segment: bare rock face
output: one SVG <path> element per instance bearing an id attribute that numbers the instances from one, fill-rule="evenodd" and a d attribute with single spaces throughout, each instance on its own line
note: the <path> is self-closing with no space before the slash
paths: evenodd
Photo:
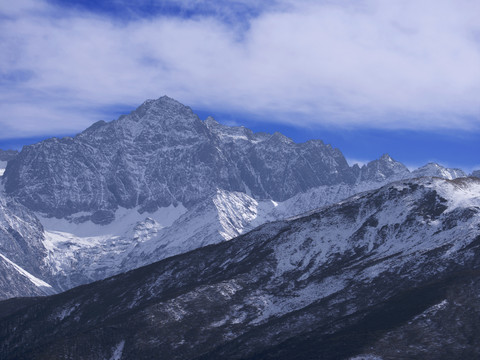
<path id="1" fill-rule="evenodd" d="M 410 172 L 406 166 L 399 162 L 391 158 L 388 154 L 384 154 L 380 159 L 372 161 L 365 165 L 360 169 L 360 174 L 358 182 L 379 182 L 400 180 L 401 179 L 411 177 Z"/>
<path id="2" fill-rule="evenodd" d="M 49 279 L 50 269 L 44 261 L 48 253 L 42 241 L 44 238 L 42 225 L 32 212 L 20 204 L 11 199 L 6 199 L 0 191 L 0 299 L 22 296 L 31 296 L 51 294 L 55 292 L 52 286 L 41 279 Z"/>
<path id="3" fill-rule="evenodd" d="M 26 304 L 9 302 L 0 320 L 0 356 L 5 359 L 48 359 L 62 357 L 92 359 L 116 358 L 129 359 L 149 359 L 160 354 L 169 359 L 388 359 L 395 358 L 432 359 L 446 350 L 439 358 L 446 358 L 457 350 L 470 358 L 480 357 L 480 345 L 476 337 L 478 301 L 469 302 L 477 297 L 480 269 L 480 197 L 480 181 L 470 178 L 451 180 L 423 178 L 396 182 L 297 218 L 266 224 L 233 240 L 195 250 L 118 276 Z"/>

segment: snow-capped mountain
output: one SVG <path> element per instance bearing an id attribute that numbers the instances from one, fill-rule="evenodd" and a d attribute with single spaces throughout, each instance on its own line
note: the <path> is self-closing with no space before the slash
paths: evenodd
<path id="1" fill-rule="evenodd" d="M 388 154 L 384 154 L 380 159 L 372 161 L 367 164 L 361 168 L 359 177 L 357 182 L 377 182 L 381 183 L 387 181 L 393 181 L 405 178 L 411 177 L 410 172 L 406 166 L 399 162 L 392 159 Z"/>
<path id="2" fill-rule="evenodd" d="M 9 300 L 0 317 L 0 354 L 3 359 L 25 358 L 147 359 L 161 355 L 169 359 L 388 359 L 392 358 L 433 359 L 451 358 L 456 348 L 469 358 L 480 357 L 480 342 L 474 330 L 478 325 L 478 292 L 480 281 L 480 181 L 474 177 L 447 181 L 435 177 L 398 181 L 297 218 L 268 223 L 230 241 L 206 247 L 95 283 L 28 303 Z"/>
<path id="3" fill-rule="evenodd" d="M 255 134 L 242 128 L 230 128 L 224 132 L 217 130 L 220 125 L 211 120 L 203 122 L 187 107 L 168 97 L 163 97 L 157 100 L 148 100 L 133 112 L 109 123 L 98 122 L 74 138 L 50 139 L 34 145 L 25 146 L 18 156 L 9 162 L 4 176 L 6 192 L 31 209 L 51 216 L 64 217 L 79 212 L 89 212 L 91 221 L 107 224 L 113 220 L 114 213 L 119 207 L 130 208 L 138 207 L 142 211 L 152 212 L 161 207 L 180 204 L 189 208 L 211 196 L 218 188 L 230 191 L 241 191 L 258 198 L 266 198 L 281 201 L 315 186 L 342 183 L 354 183 L 355 176 L 340 151 L 318 141 L 297 144 L 280 134 Z"/>
<path id="4" fill-rule="evenodd" d="M 377 188 L 395 180 L 426 175 L 453 178 L 464 175 L 462 171 L 431 164 L 412 172 L 386 154 L 362 167 L 348 165 L 340 151 L 318 140 L 297 144 L 281 134 L 254 133 L 246 128 L 221 125 L 212 118 L 202 121 L 187 107 L 167 97 L 148 101 L 131 113 L 109 123 L 98 122 L 73 138 L 51 139 L 26 147 L 18 154 L 8 151 L 8 167 L 3 179 L 6 189 L 3 211 L 10 220 L 0 219 L 0 226 L 8 230 L 16 218 L 23 227 L 22 237 L 28 244 L 28 256 L 12 248 L 12 235 L 0 235 L 0 249 L 11 249 L 1 254 L 31 275 L 49 284 L 56 291 L 61 291 L 152 263 L 161 259 L 234 238 L 266 222 L 289 218 L 345 199 L 360 192 Z M 5 280 L 0 290 L 0 298 L 37 294 L 38 287 L 12 265 L 7 266 L 1 273 L 5 279 L 15 275 L 33 287 L 27 291 Z"/>
<path id="5" fill-rule="evenodd" d="M 435 163 L 429 163 L 417 169 L 412 172 L 412 176 L 419 177 L 426 176 L 439 177 L 450 180 L 461 177 L 465 177 L 468 175 L 460 169 L 455 169 L 445 168 Z"/>

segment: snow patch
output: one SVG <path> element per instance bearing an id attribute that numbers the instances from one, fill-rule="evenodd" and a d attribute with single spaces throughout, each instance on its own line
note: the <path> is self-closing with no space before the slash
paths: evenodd
<path id="1" fill-rule="evenodd" d="M 0 177 L 3 176 L 4 173 L 7 165 L 7 162 L 5 161 L 0 161 Z"/>
<path id="2" fill-rule="evenodd" d="M 447 307 L 448 303 L 448 299 L 444 299 L 443 301 L 430 307 L 420 314 L 414 317 L 409 323 L 410 324 L 417 320 L 422 319 L 426 319 L 431 318 L 431 316 L 436 314 L 439 311 L 443 310 Z"/>
<path id="3" fill-rule="evenodd" d="M 135 246 L 146 241 L 155 236 L 162 229 L 172 225 L 187 209 L 181 204 L 176 207 L 172 205 L 168 207 L 158 209 L 155 213 L 140 213 L 135 209 L 119 208 L 116 212 L 114 221 L 106 225 L 95 224 L 90 221 L 78 223 L 73 220 L 85 214 L 79 213 L 75 214 L 71 219 L 47 218 L 38 213 L 37 215 L 45 230 L 43 243 L 49 254 L 45 260 L 57 273 L 68 273 L 72 270 L 81 271 L 84 266 L 85 274 L 88 278 L 96 280 L 99 272 L 109 272 L 113 274 L 120 269 L 120 264 Z"/>
<path id="4" fill-rule="evenodd" d="M 57 313 L 54 317 L 56 320 L 61 321 L 72 314 L 80 305 L 78 303 L 73 306 L 63 308 L 62 310 Z"/>
<path id="5" fill-rule="evenodd" d="M 40 220 L 46 231 L 58 233 L 69 233 L 76 237 L 80 238 L 103 237 L 101 236 L 112 237 L 122 235 L 126 233 L 134 227 L 137 223 L 142 222 L 149 218 L 155 221 L 160 228 L 169 226 L 184 213 L 186 212 L 186 208 L 181 204 L 176 207 L 172 205 L 168 207 L 160 208 L 154 213 L 139 213 L 137 208 L 133 209 L 119 208 L 115 213 L 115 220 L 106 225 L 95 224 L 89 220 L 85 222 L 79 223 L 65 219 L 49 218 L 37 213 L 37 216 Z M 86 215 L 86 213 L 79 213 L 72 215 L 72 219 Z"/>
<path id="6" fill-rule="evenodd" d="M 451 181 L 444 181 L 440 179 L 435 179 L 430 186 L 438 191 L 440 195 L 449 200 L 449 209 L 462 208 L 473 206 L 480 206 L 480 182 L 472 182 L 474 181 L 464 182 L 460 179 Z"/>
<path id="7" fill-rule="evenodd" d="M 113 353 L 109 360 L 120 360 L 122 356 L 125 343 L 125 340 L 123 340 L 115 346 L 112 350 L 113 350 Z"/>
<path id="8" fill-rule="evenodd" d="M 257 309 L 257 317 L 253 319 L 252 324 L 257 324 L 262 323 L 272 317 L 279 317 L 283 315 L 303 308 L 319 300 L 327 297 L 344 289 L 346 285 L 346 280 L 339 276 L 333 276 L 323 280 L 319 283 L 311 283 L 305 287 L 294 292 L 289 296 L 275 296 L 268 293 L 258 293 L 249 298 L 247 303 Z"/>

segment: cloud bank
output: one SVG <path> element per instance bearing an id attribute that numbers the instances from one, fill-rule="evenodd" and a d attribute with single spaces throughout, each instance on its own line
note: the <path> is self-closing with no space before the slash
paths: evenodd
<path id="1" fill-rule="evenodd" d="M 397 129 L 452 129 L 475 130 L 480 126 L 480 39 L 480 2 L 473 0 L 441 0 L 277 1 L 260 6 L 254 1 L 236 1 L 232 11 L 226 2 L 199 12 L 203 1 L 183 1 L 174 12 L 161 8 L 148 16 L 133 12 L 127 17 L 110 12 L 34 0 L 18 0 L 14 3 L 0 4 L 0 138 L 69 133 L 81 130 L 96 120 L 109 118 L 112 108 L 136 106 L 144 100 L 166 94 L 194 108 L 252 114 L 269 121 L 277 121 L 304 126 L 322 125 L 355 128 L 362 127 Z"/>

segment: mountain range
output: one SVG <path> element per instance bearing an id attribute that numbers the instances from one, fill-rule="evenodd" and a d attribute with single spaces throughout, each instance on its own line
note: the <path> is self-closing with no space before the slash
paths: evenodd
<path id="1" fill-rule="evenodd" d="M 441 358 L 447 344 L 467 355 L 480 353 L 478 342 L 472 339 L 476 318 L 468 315 L 478 303 L 474 295 L 478 287 L 478 247 L 480 243 L 480 184 L 475 171 L 470 178 L 462 171 L 431 163 L 412 171 L 386 154 L 363 166 L 350 166 L 340 151 L 316 139 L 299 144 L 279 133 L 255 133 L 246 128 L 225 126 L 211 118 L 201 121 L 192 110 L 169 97 L 148 100 L 131 113 L 111 122 L 97 122 L 75 137 L 53 138 L 25 147 L 19 152 L 0 152 L 0 164 L 7 165 L 0 184 L 0 298 L 25 297 L 0 302 L 0 353 L 4 359 L 24 358 L 147 359 L 161 352 L 168 359 L 272 358 L 279 359 L 396 358 L 390 342 L 408 358 Z M 438 332 L 432 324 L 450 325 L 450 333 Z M 457 304 L 473 306 L 469 311 Z"/>
<path id="2" fill-rule="evenodd" d="M 296 218 L 268 223 L 231 241 L 205 247 L 180 255 L 92 284 L 79 287 L 58 295 L 21 302 L 12 310 L 7 308 L 0 321 L 0 353 L 4 359 L 42 359 L 65 358 L 100 359 L 119 358 L 152 359 L 161 354 L 164 359 L 340 359 L 368 355 L 372 358 L 447 359 L 462 353 L 466 359 L 479 354 L 480 343 L 474 331 L 478 326 L 478 301 L 480 234 L 480 180 L 471 178 L 452 180 L 422 178 L 396 182 Z"/>

